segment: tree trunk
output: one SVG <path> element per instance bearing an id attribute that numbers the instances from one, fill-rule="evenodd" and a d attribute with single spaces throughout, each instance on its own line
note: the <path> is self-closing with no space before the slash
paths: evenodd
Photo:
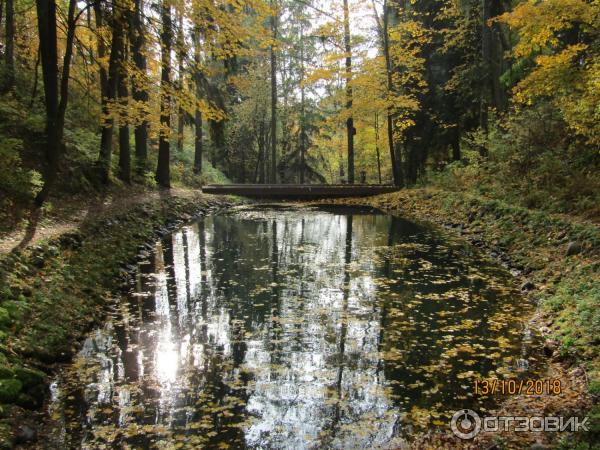
<path id="1" fill-rule="evenodd" d="M 38 44 L 38 47 L 36 57 L 36 62 L 34 70 L 34 79 L 33 84 L 30 101 L 29 106 L 30 110 L 33 106 L 37 95 L 38 85 L 38 79 L 39 67 L 41 62 L 40 49 Z"/>
<path id="2" fill-rule="evenodd" d="M 14 0 L 6 0 L 5 31 L 5 52 L 4 56 L 5 68 L 4 78 L 2 88 L 2 92 L 6 93 L 14 87 L 15 76 L 14 57 L 14 40 L 15 36 L 14 15 Z"/>
<path id="3" fill-rule="evenodd" d="M 352 63 L 350 27 L 350 22 L 348 0 L 344 0 L 344 41 L 346 57 L 345 63 L 346 73 L 346 108 L 349 115 L 346 122 L 347 129 L 348 173 L 348 184 L 354 184 L 354 136 L 356 131 L 354 127 L 354 121 L 352 116 L 353 98 L 353 94 L 351 82 L 352 80 Z"/>
<path id="4" fill-rule="evenodd" d="M 36 9 L 37 13 L 40 43 L 40 50 L 45 97 L 46 119 L 46 158 L 47 162 L 44 179 L 44 186 L 36 197 L 35 202 L 38 207 L 44 203 L 57 178 L 58 168 L 63 148 L 64 119 L 68 101 L 68 87 L 73 46 L 75 34 L 75 16 L 76 0 L 70 0 L 67 17 L 67 31 L 63 61 L 63 68 L 60 86 L 60 101 L 59 99 L 56 6 L 55 0 L 36 0 Z"/>
<path id="5" fill-rule="evenodd" d="M 36 205 L 41 206 L 46 199 L 51 188 L 56 178 L 60 151 L 60 141 L 58 127 L 58 67 L 57 44 L 56 15 L 56 1 L 36 0 L 38 23 L 43 82 L 44 86 L 46 118 L 46 169 L 43 188 L 36 198 Z"/>
<path id="6" fill-rule="evenodd" d="M 196 105 L 194 121 L 195 130 L 194 155 L 194 174 L 199 175 L 202 173 L 203 143 L 203 124 L 202 113 L 199 107 L 199 101 L 202 95 L 202 86 L 200 73 L 198 73 L 200 69 L 200 31 L 196 28 L 194 35 L 194 59 L 195 65 L 193 78 L 195 82 L 195 87 Z"/>
<path id="7" fill-rule="evenodd" d="M 181 97 L 184 85 L 184 76 L 183 78 L 184 67 L 183 63 L 184 59 L 184 47 L 185 43 L 183 31 L 183 15 L 179 16 L 177 43 L 178 69 L 178 76 L 177 91 Z M 185 113 L 181 105 L 181 101 L 179 101 L 177 132 L 177 150 L 179 153 L 183 153 L 184 135 L 184 123 Z"/>
<path id="8" fill-rule="evenodd" d="M 504 30 L 500 23 L 493 22 L 490 32 L 490 39 L 491 43 L 490 54 L 491 63 L 492 91 L 493 106 L 499 111 L 505 111 L 508 106 L 508 99 L 506 90 L 501 81 L 502 74 L 506 72 L 510 67 L 504 56 L 512 52 L 511 40 L 504 35 Z M 492 2 L 489 13 L 490 17 L 496 17 L 502 14 L 507 10 L 503 2 Z"/>
<path id="9" fill-rule="evenodd" d="M 304 50 L 304 33 L 303 26 L 301 23 L 300 36 L 300 57 L 301 61 L 300 74 L 301 102 L 300 125 L 300 176 L 299 184 L 304 184 L 305 180 L 305 150 L 306 152 L 305 143 L 306 132 L 305 129 L 305 88 L 304 83 L 305 73 Z"/>
<path id="10" fill-rule="evenodd" d="M 129 29 L 131 50 L 133 61 L 138 72 L 144 76 L 146 75 L 147 65 L 146 58 L 143 52 L 145 31 L 142 20 L 142 0 L 135 0 L 134 7 L 134 11 L 130 18 L 130 25 Z M 145 112 L 140 124 L 136 124 L 134 132 L 135 138 L 136 171 L 139 175 L 143 175 L 146 170 L 147 162 L 148 132 L 148 123 Z M 140 82 L 134 81 L 132 87 L 132 98 L 138 103 L 148 104 L 149 96 L 145 86 Z"/>
<path id="11" fill-rule="evenodd" d="M 267 183 L 269 182 L 270 172 L 270 121 L 267 121 L 266 114 L 263 114 L 262 121 L 263 125 L 262 129 L 263 131 L 265 151 L 264 170 L 265 175 L 264 178 L 264 182 Z M 230 173 L 232 173 L 232 169 L 230 169 Z"/>
<path id="12" fill-rule="evenodd" d="M 198 107 L 195 112 L 195 142 L 194 165 L 194 173 L 198 175 L 202 174 L 203 141 L 203 128 L 202 130 L 203 125 L 202 114 Z"/>
<path id="13" fill-rule="evenodd" d="M 156 180 L 159 186 L 166 188 L 170 188 L 170 113 L 171 99 L 168 91 L 170 82 L 171 46 L 172 48 L 172 26 L 170 5 L 163 3 L 161 6 L 162 28 L 161 37 L 161 94 L 160 117 L 160 126 L 159 151 L 156 173 Z"/>
<path id="14" fill-rule="evenodd" d="M 402 167 L 401 162 L 398 158 L 395 150 L 394 135 L 394 123 L 392 106 L 389 106 L 387 113 L 387 130 L 389 151 L 392 168 L 393 181 L 395 186 L 401 186 L 404 184 Z M 392 77 L 393 67 L 390 53 L 389 32 L 389 6 L 387 0 L 385 0 L 383 7 L 383 23 L 381 29 L 383 53 L 386 65 L 387 84 L 388 96 L 393 92 L 393 81 Z"/>
<path id="15" fill-rule="evenodd" d="M 270 48 L 271 70 L 271 176 L 270 174 L 271 183 L 277 183 L 277 164 L 276 160 L 277 154 L 277 62 L 275 48 L 275 43 L 277 39 L 278 32 L 277 28 L 278 24 L 277 0 L 272 0 L 271 4 L 274 9 L 273 14 L 271 17 L 271 27 L 273 43 Z"/>
<path id="16" fill-rule="evenodd" d="M 259 128 L 258 140 L 259 152 L 259 177 L 258 181 L 260 185 L 265 183 L 265 163 L 266 151 L 265 128 L 265 123 L 261 120 Z"/>
<path id="17" fill-rule="evenodd" d="M 490 82 L 491 74 L 491 30 L 487 23 L 490 18 L 490 0 L 482 0 L 482 35 L 481 50 L 483 70 L 481 80 L 480 105 L 480 126 L 487 134 L 488 126 L 488 118 L 489 96 L 488 92 L 490 92 L 492 83 Z"/>
<path id="18" fill-rule="evenodd" d="M 108 76 L 106 81 L 105 90 L 102 103 L 102 113 L 101 138 L 99 159 L 98 161 L 100 172 L 101 181 L 106 184 L 109 182 L 110 171 L 112 155 L 112 141 L 114 124 L 114 120 L 110 112 L 111 105 L 115 100 L 117 96 L 117 92 L 120 67 L 123 56 L 123 39 L 122 6 L 115 1 L 113 5 L 113 9 L 111 21 L 112 35 L 111 49 L 109 59 Z M 102 87 L 102 69 L 101 71 L 101 89 Z M 101 50 L 99 46 L 99 55 Z"/>
<path id="19" fill-rule="evenodd" d="M 379 117 L 377 113 L 375 115 L 375 140 L 376 154 L 377 160 L 378 176 L 378 180 L 379 184 L 382 184 L 381 165 L 380 151 L 379 144 Z"/>
<path id="20" fill-rule="evenodd" d="M 126 46 L 123 41 L 120 51 L 122 57 L 119 65 L 118 88 L 118 93 L 121 113 L 119 119 L 119 178 L 126 183 L 131 183 L 131 161 L 130 138 L 130 133 L 127 114 L 128 98 L 129 94 L 127 85 L 128 79 L 127 67 Z"/>
<path id="21" fill-rule="evenodd" d="M 458 126 L 457 125 L 454 129 L 452 139 L 452 160 L 455 161 L 460 161 L 461 157 L 460 146 L 460 131 Z"/>

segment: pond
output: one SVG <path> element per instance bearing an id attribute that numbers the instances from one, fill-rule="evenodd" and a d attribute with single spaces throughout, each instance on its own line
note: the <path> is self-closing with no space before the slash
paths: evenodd
<path id="1" fill-rule="evenodd" d="M 449 418 L 458 408 L 486 409 L 494 406 L 493 400 L 474 395 L 474 381 L 480 377 L 529 377 L 536 366 L 532 343 L 523 321 L 532 308 L 515 289 L 509 273 L 478 250 L 434 228 L 368 210 L 246 207 L 202 219 L 157 242 L 147 257 L 139 261 L 135 281 L 105 325 L 91 333 L 72 364 L 65 367 L 52 385 L 44 440 L 50 448 L 272 448 L 282 449 L 386 447 L 419 431 L 448 427 Z"/>

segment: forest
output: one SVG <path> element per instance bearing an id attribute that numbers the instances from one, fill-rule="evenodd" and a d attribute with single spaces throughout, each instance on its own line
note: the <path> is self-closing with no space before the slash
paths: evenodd
<path id="1" fill-rule="evenodd" d="M 600 0 L 0 0 L 0 448 L 378 448 L 597 449 L 600 435 Z M 586 417 L 590 426 L 580 433 L 476 431 L 474 437 L 464 432 L 468 411 L 506 416 Z M 250 200 L 249 185 L 266 191 L 277 188 L 380 189 L 381 195 L 358 198 L 322 198 L 313 202 L 269 202 Z M 481 392 L 482 382 L 518 382 L 540 387 L 534 396 Z M 203 186 L 235 186 L 239 195 L 211 195 Z"/>
<path id="2" fill-rule="evenodd" d="M 59 2 L 2 0 L 1 182 L 3 211 L 17 212 L 23 205 L 43 204 L 51 193 L 93 193 L 115 183 L 168 187 L 174 184 L 197 186 L 211 182 L 260 183 L 381 183 L 408 187 L 420 183 L 435 183 L 446 189 L 465 189 L 551 211 L 589 215 L 598 214 L 599 115 L 598 2 L 585 0 L 511 1 L 430 0 L 420 1 L 191 1 L 148 2 L 138 1 Z"/>

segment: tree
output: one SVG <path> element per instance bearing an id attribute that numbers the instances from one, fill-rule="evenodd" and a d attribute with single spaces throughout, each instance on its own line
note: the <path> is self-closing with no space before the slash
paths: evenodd
<path id="1" fill-rule="evenodd" d="M 315 127 L 313 123 L 316 116 L 315 93 L 310 84 L 308 69 L 314 64 L 318 51 L 316 46 L 315 35 L 311 33 L 314 9 L 313 2 L 280 2 L 280 17 L 286 16 L 287 20 L 278 28 L 281 45 L 285 50 L 280 57 L 281 96 L 284 100 L 279 116 L 282 124 L 282 156 L 278 165 L 281 181 L 301 183 L 323 182 L 324 179 L 317 169 L 318 162 L 311 152 L 312 137 Z"/>
<path id="2" fill-rule="evenodd" d="M 384 0 L 383 7 L 383 14 L 380 20 L 375 3 L 373 1 L 373 9 L 380 38 L 381 48 L 385 61 L 386 81 L 387 95 L 391 97 L 393 94 L 393 83 L 392 79 L 393 75 L 393 65 L 390 54 L 390 38 L 389 29 L 390 13 L 388 0 Z M 404 182 L 403 178 L 402 163 L 398 160 L 394 138 L 394 127 L 393 106 L 391 103 L 388 107 L 386 116 L 387 120 L 387 130 L 388 146 L 391 164 L 394 185 L 399 186 L 403 186 Z"/>
<path id="3" fill-rule="evenodd" d="M 129 12 L 129 39 L 132 57 L 136 69 L 132 81 L 132 98 L 135 103 L 136 110 L 139 111 L 134 130 L 135 138 L 136 171 L 140 176 L 145 172 L 147 163 L 148 131 L 148 117 L 147 106 L 149 98 L 148 92 L 146 87 L 147 65 L 146 57 L 144 52 L 145 38 L 145 30 L 142 17 L 142 11 L 143 5 L 142 0 L 134 0 L 134 7 L 133 12 Z"/>
<path id="4" fill-rule="evenodd" d="M 101 119 L 101 141 L 98 162 L 101 181 L 106 184 L 109 182 L 112 153 L 112 145 L 115 110 L 115 103 L 118 95 L 119 77 L 124 58 L 124 6 L 118 0 L 114 0 L 113 5 L 112 12 L 110 20 L 111 24 L 112 36 L 107 76 L 105 81 L 101 78 L 102 109 L 103 115 Z M 102 7 L 98 5 L 97 12 L 97 26 L 102 26 Z M 101 56 L 104 50 L 101 45 L 98 52 Z"/>
<path id="5" fill-rule="evenodd" d="M 164 0 L 161 5 L 161 17 L 162 21 L 161 40 L 161 83 L 159 148 L 159 152 L 156 173 L 156 180 L 158 185 L 164 188 L 170 188 L 170 121 L 171 109 L 170 78 L 171 68 L 172 30 L 171 8 L 169 0 Z"/>
<path id="6" fill-rule="evenodd" d="M 354 120 L 352 114 L 353 97 L 352 82 L 352 54 L 350 28 L 350 18 L 348 0 L 344 0 L 344 45 L 345 49 L 346 85 L 346 108 L 348 112 L 348 117 L 346 122 L 347 132 L 347 144 L 348 166 L 348 183 L 353 184 L 355 179 L 354 168 L 354 136 L 356 132 L 354 125 Z"/>
<path id="7" fill-rule="evenodd" d="M 35 202 L 38 207 L 45 202 L 56 180 L 60 159 L 63 152 L 63 141 L 65 114 L 68 102 L 68 89 L 74 38 L 77 19 L 75 15 L 76 5 L 76 0 L 69 0 L 67 19 L 67 31 L 60 86 L 58 84 L 58 61 L 57 38 L 56 4 L 54 0 L 36 0 L 36 8 L 38 19 L 38 29 L 40 44 L 40 50 L 45 99 L 46 121 L 46 165 L 43 188 L 36 197 Z"/>
<path id="8" fill-rule="evenodd" d="M 574 135 L 582 139 L 583 143 L 597 147 L 600 143 L 600 113 L 598 109 L 600 98 L 597 82 L 600 75 L 600 59 L 598 43 L 598 25 L 600 21 L 600 11 L 597 5 L 581 0 L 550 0 L 539 3 L 528 2 L 517 5 L 513 11 L 505 13 L 497 18 L 495 22 L 504 23 L 518 32 L 519 40 L 512 53 L 522 67 L 526 68 L 513 89 L 515 102 L 523 108 L 545 99 L 549 100 L 554 107 L 558 109 Z"/>
<path id="9" fill-rule="evenodd" d="M 131 154 L 130 145 L 129 112 L 128 107 L 129 93 L 128 85 L 129 77 L 127 67 L 126 43 L 124 42 L 125 38 L 120 41 L 121 47 L 118 52 L 121 54 L 118 70 L 118 80 L 119 116 L 119 178 L 126 183 L 131 183 Z"/>
<path id="10" fill-rule="evenodd" d="M 6 0 L 5 29 L 5 37 L 4 60 L 5 65 L 4 72 L 4 78 L 2 82 L 1 92 L 8 92 L 13 88 L 15 79 L 14 52 L 15 30 L 14 5 L 14 0 Z"/>
<path id="11" fill-rule="evenodd" d="M 277 4 L 277 0 L 271 0 L 271 4 L 273 8 L 273 12 L 271 18 L 271 30 L 273 42 L 270 47 L 271 71 L 271 167 L 270 180 L 273 184 L 277 182 L 277 100 L 277 64 L 275 44 L 278 36 L 277 27 L 278 17 Z"/>
<path id="12" fill-rule="evenodd" d="M 179 95 L 183 94 L 182 90 L 184 89 L 184 61 L 185 43 L 183 17 L 183 12 L 179 12 L 178 19 L 179 17 L 177 32 L 177 55 L 178 67 L 177 90 Z M 177 125 L 177 149 L 179 153 L 183 152 L 184 138 L 185 112 L 180 100 L 177 115 L 178 120 Z"/>
<path id="13" fill-rule="evenodd" d="M 194 38 L 194 90 L 196 98 L 194 116 L 194 127 L 195 131 L 194 150 L 194 165 L 193 172 L 198 175 L 202 173 L 203 155 L 203 126 L 202 111 L 200 105 L 203 91 L 202 86 L 202 78 L 200 73 L 201 55 L 200 29 L 197 25 L 195 29 Z"/>

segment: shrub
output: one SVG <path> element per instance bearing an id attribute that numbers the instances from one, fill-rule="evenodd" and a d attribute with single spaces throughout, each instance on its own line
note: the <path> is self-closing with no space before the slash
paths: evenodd
<path id="1" fill-rule="evenodd" d="M 431 176 L 432 181 L 444 189 L 453 190 L 468 190 L 530 208 L 537 208 L 552 212 L 581 214 L 587 217 L 597 217 L 600 213 L 600 181 L 596 175 L 600 169 L 600 155 L 597 150 L 573 137 L 559 112 L 552 105 L 541 103 L 533 107 L 513 111 L 509 116 L 491 118 L 488 134 L 479 129 L 464 137 L 461 144 L 462 160 L 448 165 L 442 173 Z M 481 149 L 487 150 L 487 156 L 481 156 Z"/>

